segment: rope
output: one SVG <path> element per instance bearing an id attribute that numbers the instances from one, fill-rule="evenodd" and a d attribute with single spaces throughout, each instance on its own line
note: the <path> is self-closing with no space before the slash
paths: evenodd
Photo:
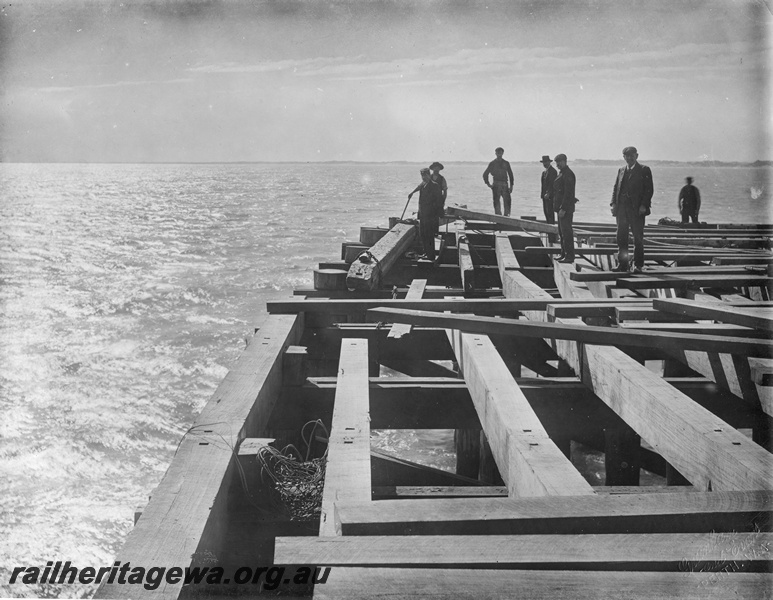
<path id="1" fill-rule="evenodd" d="M 304 460 L 300 461 L 301 453 L 292 445 L 288 445 L 281 451 L 270 446 L 264 446 L 259 449 L 256 460 L 261 470 L 261 481 L 272 490 L 271 497 L 272 506 L 290 516 L 291 520 L 307 521 L 319 518 L 324 488 L 325 469 L 327 454 L 327 447 L 321 457 L 309 460 L 314 434 L 317 428 L 323 428 L 328 439 L 329 434 L 321 420 L 307 422 L 301 429 L 301 436 L 307 448 Z M 306 432 L 310 424 L 312 428 L 307 437 Z M 292 455 L 293 450 L 298 458 Z"/>

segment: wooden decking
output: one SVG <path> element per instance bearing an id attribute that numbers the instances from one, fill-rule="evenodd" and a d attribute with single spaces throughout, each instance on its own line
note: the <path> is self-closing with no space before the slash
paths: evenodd
<path id="1" fill-rule="evenodd" d="M 226 570 L 280 564 L 331 567 L 325 584 L 284 586 L 284 593 L 321 598 L 768 598 L 773 594 L 772 562 L 773 464 L 770 433 L 773 416 L 773 327 L 771 226 L 647 227 L 646 271 L 640 275 L 612 273 L 614 228 L 611 224 L 576 223 L 579 259 L 572 265 L 555 263 L 554 226 L 526 218 L 509 218 L 452 207 L 437 264 L 415 259 L 416 225 L 398 223 L 390 228 L 364 228 L 360 241 L 343 244 L 340 260 L 318 265 L 313 288 L 297 290 L 291 300 L 269 303 L 267 320 L 189 433 L 116 560 L 143 566 L 219 566 Z M 310 456 L 327 456 L 319 518 L 299 521 L 279 510 L 251 450 L 271 441 L 279 449 L 291 444 Z M 369 437 L 374 429 L 455 429 L 457 468 L 453 474 L 370 449 Z M 96 597 L 166 597 L 256 594 L 261 585 L 165 583 L 152 591 L 128 585 L 102 584 Z M 322 423 L 309 440 L 307 423 Z"/>

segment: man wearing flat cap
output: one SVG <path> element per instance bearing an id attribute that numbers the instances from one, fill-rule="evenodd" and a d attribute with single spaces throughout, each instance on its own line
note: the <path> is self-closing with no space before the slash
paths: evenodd
<path id="1" fill-rule="evenodd" d="M 617 223 L 618 265 L 612 270 L 618 272 L 627 272 L 629 268 L 629 229 L 634 239 L 634 273 L 641 273 L 644 266 L 644 235 L 645 217 L 651 213 L 651 203 L 654 191 L 653 180 L 650 168 L 638 162 L 638 153 L 635 147 L 630 146 L 623 149 L 622 155 L 627 165 L 620 168 L 615 181 L 610 207 L 612 215 L 616 217 Z"/>
<path id="2" fill-rule="evenodd" d="M 543 211 L 547 222 L 552 224 L 556 222 L 552 196 L 553 190 L 553 183 L 557 176 L 556 169 L 551 165 L 552 161 L 548 155 L 543 155 L 541 161 L 544 168 L 541 178 L 541 197 L 543 205 Z"/>
<path id="3" fill-rule="evenodd" d="M 573 229 L 573 218 L 576 200 L 575 196 L 576 184 L 576 178 L 573 172 L 567 165 L 567 156 L 563 154 L 555 155 L 555 161 L 559 169 L 558 175 L 555 180 L 553 197 L 555 210 L 558 214 L 558 225 L 561 253 L 557 260 L 561 263 L 572 263 L 575 259 L 575 251 Z"/>

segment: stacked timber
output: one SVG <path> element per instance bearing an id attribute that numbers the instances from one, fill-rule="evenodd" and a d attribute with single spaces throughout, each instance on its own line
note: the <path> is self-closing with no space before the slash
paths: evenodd
<path id="1" fill-rule="evenodd" d="M 391 228 L 364 228 L 360 241 L 342 246 L 342 261 L 318 265 L 314 288 L 296 290 L 293 299 L 268 303 L 268 318 L 189 433 L 117 559 L 137 565 L 217 565 L 231 573 L 246 565 L 309 565 L 331 569 L 323 581 L 307 585 L 283 584 L 282 593 L 321 598 L 609 598 L 770 598 L 773 501 L 773 367 L 770 226 L 647 227 L 646 269 L 643 274 L 612 273 L 611 224 L 576 223 L 576 264 L 556 263 L 555 225 L 451 207 L 447 216 L 461 218 L 443 233 L 438 263 L 415 260 L 415 225 L 393 221 Z M 308 457 L 327 458 L 321 500 L 314 518 L 297 519 L 273 501 L 272 489 L 256 461 L 268 444 L 278 450 L 290 444 Z M 386 429 L 455 430 L 457 471 L 441 470 L 371 448 L 371 431 Z M 206 585 L 170 583 L 152 592 L 104 583 L 96 597 L 130 597 L 252 593 L 268 582 L 257 575 L 254 589 L 223 581 Z M 346 274 L 343 285 L 319 286 L 317 272 L 329 269 Z"/>

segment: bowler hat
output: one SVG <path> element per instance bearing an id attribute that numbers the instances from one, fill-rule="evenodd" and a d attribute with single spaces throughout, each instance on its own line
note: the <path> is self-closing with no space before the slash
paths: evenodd
<path id="1" fill-rule="evenodd" d="M 441 163 L 437 162 L 435 162 L 431 164 L 429 168 L 432 170 L 436 170 L 439 171 L 444 169 L 444 167 Z"/>
<path id="2" fill-rule="evenodd" d="M 555 156 L 555 161 L 557 162 L 561 161 L 565 161 L 567 160 L 567 156 L 564 154 L 559 154 Z"/>
<path id="3" fill-rule="evenodd" d="M 552 162 L 551 158 L 547 155 L 543 155 L 541 161 L 543 163 L 547 161 L 548 162 Z"/>

